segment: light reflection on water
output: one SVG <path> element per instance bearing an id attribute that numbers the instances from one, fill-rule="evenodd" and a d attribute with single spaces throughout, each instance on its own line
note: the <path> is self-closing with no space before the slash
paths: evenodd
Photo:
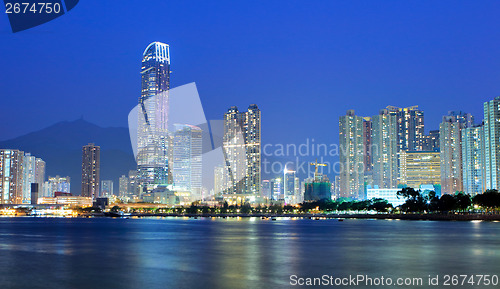
<path id="1" fill-rule="evenodd" d="M 320 277 L 324 274 L 339 276 L 362 274 L 391 277 L 426 277 L 431 274 L 500 274 L 500 225 L 492 222 L 451 222 L 360 220 L 303 220 L 281 219 L 277 221 L 254 219 L 187 219 L 183 218 L 119 219 L 67 219 L 1 218 L 0 226 L 0 288 L 246 288 L 291 288 L 288 277 L 293 274 L 306 277 Z"/>

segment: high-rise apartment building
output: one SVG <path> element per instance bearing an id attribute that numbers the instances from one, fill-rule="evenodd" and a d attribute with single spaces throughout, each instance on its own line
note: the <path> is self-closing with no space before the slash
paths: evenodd
<path id="1" fill-rule="evenodd" d="M 24 155 L 23 168 L 23 194 L 22 203 L 31 203 L 31 183 L 37 183 L 39 188 L 41 189 L 43 185 L 45 177 L 45 162 L 41 159 L 31 155 L 29 152 Z"/>
<path id="2" fill-rule="evenodd" d="M 181 190 L 190 192 L 193 201 L 201 199 L 202 179 L 202 130 L 198 127 L 190 125 L 176 124 L 175 127 L 175 131 L 173 134 L 173 183 L 176 188 L 181 188 Z"/>
<path id="3" fill-rule="evenodd" d="M 382 109 L 378 115 L 372 117 L 372 148 L 373 170 L 373 185 L 379 188 L 395 188 L 397 185 L 398 175 L 397 140 L 397 118 L 386 109 Z"/>
<path id="4" fill-rule="evenodd" d="M 81 196 L 90 198 L 94 199 L 99 196 L 100 178 L 100 147 L 91 143 L 82 147 L 82 187 Z"/>
<path id="5" fill-rule="evenodd" d="M 128 175 L 128 179 L 127 194 L 132 197 L 134 196 L 138 196 L 139 194 L 139 188 L 137 180 L 137 170 L 130 170 Z"/>
<path id="6" fill-rule="evenodd" d="M 340 168 L 339 183 L 340 181 L 339 190 L 340 197 L 359 199 L 363 196 L 364 192 L 365 145 L 364 136 L 364 119 L 360 116 L 356 116 L 354 110 L 348 110 L 345 116 L 339 116 L 339 140 L 340 148 L 339 152 Z"/>
<path id="7" fill-rule="evenodd" d="M 500 96 L 498 96 L 490 101 L 484 103 L 484 139 L 485 151 L 484 156 L 485 178 L 485 190 L 492 189 L 500 189 Z"/>
<path id="8" fill-rule="evenodd" d="M 474 121 L 472 115 L 470 114 L 459 111 L 450 111 L 447 116 L 444 116 L 440 125 L 440 142 L 441 178 L 441 192 L 451 194 L 459 191 L 463 191 L 462 148 L 462 131 L 464 128 L 472 126 Z"/>
<path id="9" fill-rule="evenodd" d="M 24 178 L 24 153 L 23 151 L 7 149 L 0 149 L 0 204 L 21 204 L 23 199 Z"/>
<path id="10" fill-rule="evenodd" d="M 235 197 L 241 200 L 248 199 L 255 200 L 256 197 L 260 197 L 261 181 L 261 112 L 256 104 L 251 104 L 246 112 L 239 112 L 236 106 L 231 107 L 224 115 L 224 126 L 223 147 L 226 163 L 225 168 L 228 174 L 228 183 L 225 187 L 225 195 L 229 198 Z"/>
<path id="11" fill-rule="evenodd" d="M 122 197 L 127 196 L 128 194 L 128 178 L 126 175 L 122 175 L 119 179 L 119 196 Z"/>
<path id="12" fill-rule="evenodd" d="M 283 175 L 283 182 L 284 200 L 285 204 L 296 204 L 297 202 L 296 198 L 295 181 L 295 171 L 286 169 L 286 167 L 285 167 Z"/>
<path id="13" fill-rule="evenodd" d="M 137 181 L 139 189 L 142 193 L 151 191 L 159 185 L 171 183 L 172 179 L 169 164 L 171 164 L 169 157 L 170 150 L 169 146 L 171 142 L 168 132 L 168 94 L 170 79 L 170 60 L 169 45 L 158 42 L 153 42 L 147 46 L 143 54 L 141 72 L 141 96 L 139 100 L 137 141 Z"/>
<path id="14" fill-rule="evenodd" d="M 424 141 L 424 112 L 418 109 L 418 105 L 405 108 L 401 108 L 393 106 L 387 106 L 386 108 L 390 114 L 396 116 L 398 138 L 397 143 L 398 149 L 398 153 L 402 151 L 419 151 L 423 149 Z"/>
<path id="15" fill-rule="evenodd" d="M 468 194 L 474 195 L 483 193 L 485 190 L 485 177 L 484 160 L 485 156 L 484 129 L 484 125 L 479 125 L 466 128 L 462 131 L 462 145 L 463 191 Z"/>
<path id="16" fill-rule="evenodd" d="M 369 117 L 364 117 L 363 120 L 363 127 L 364 149 L 364 162 L 365 174 L 367 174 L 372 171 L 373 166 L 373 162 L 372 157 L 373 159 L 372 150 L 372 119 Z"/>

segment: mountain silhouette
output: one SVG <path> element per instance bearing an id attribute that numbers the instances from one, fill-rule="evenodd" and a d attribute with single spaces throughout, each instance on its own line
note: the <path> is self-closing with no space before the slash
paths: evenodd
<path id="1" fill-rule="evenodd" d="M 100 175 L 101 180 L 113 180 L 115 194 L 118 194 L 119 178 L 122 175 L 128 175 L 128 171 L 136 169 L 136 165 L 130 141 L 128 128 L 116 127 L 110 127 L 104 128 L 81 119 L 73 121 L 66 121 L 60 122 L 46 128 L 18 137 L 4 141 L 0 141 L 0 149 L 18 149 L 30 153 L 34 156 L 41 158 L 46 162 L 46 178 L 57 175 L 64 176 L 69 176 L 71 179 L 71 192 L 76 195 L 80 195 L 81 189 L 81 181 L 82 147 L 89 143 L 94 143 L 102 148 L 100 155 L 101 160 Z"/>

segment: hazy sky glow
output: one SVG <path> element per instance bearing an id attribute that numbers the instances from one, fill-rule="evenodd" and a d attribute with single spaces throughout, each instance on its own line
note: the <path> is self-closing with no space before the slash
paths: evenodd
<path id="1" fill-rule="evenodd" d="M 355 109 L 358 114 L 371 116 L 387 105 L 406 106 L 418 104 L 425 112 L 426 131 L 437 128 L 441 117 L 449 110 L 462 110 L 473 113 L 477 120 L 482 119 L 482 103 L 500 94 L 500 1 L 269 1 L 260 1 L 158 1 L 82 1 L 69 13 L 47 24 L 16 34 L 11 33 L 5 14 L 0 19 L 0 53 L 1 57 L 0 86 L 1 105 L 0 124 L 0 141 L 42 128 L 62 120 L 72 120 L 81 117 L 102 126 L 127 126 L 127 113 L 137 104 L 140 93 L 140 61 L 143 50 L 151 41 L 161 41 L 171 45 L 171 87 L 196 81 L 208 119 L 220 119 L 229 106 L 236 105 L 244 111 L 250 103 L 256 103 L 262 110 L 263 139 L 264 143 L 301 143 L 307 138 L 314 138 L 316 142 L 336 143 L 338 139 L 338 117 L 348 109 Z"/>

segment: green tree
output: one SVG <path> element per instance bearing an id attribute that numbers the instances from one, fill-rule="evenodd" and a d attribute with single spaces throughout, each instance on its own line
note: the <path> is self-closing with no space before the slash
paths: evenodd
<path id="1" fill-rule="evenodd" d="M 375 198 L 371 200 L 371 204 L 369 207 L 370 210 L 374 210 L 378 212 L 383 212 L 383 213 L 387 212 L 391 209 L 393 208 L 392 204 L 388 203 L 388 201 L 384 199 L 379 198 Z"/>
<path id="2" fill-rule="evenodd" d="M 454 197 L 455 197 L 457 205 L 457 209 L 463 212 L 464 211 L 466 211 L 472 204 L 472 200 L 470 195 L 463 192 L 457 192 Z"/>
<path id="3" fill-rule="evenodd" d="M 458 207 L 457 201 L 455 197 L 454 196 L 449 194 L 444 194 L 439 200 L 438 207 L 439 205 L 439 211 L 446 212 L 455 211 Z"/>
<path id="4" fill-rule="evenodd" d="M 397 192 L 397 195 L 406 198 L 405 204 L 401 205 L 401 209 L 406 212 L 424 212 L 427 208 L 427 202 L 418 189 L 418 191 L 412 188 L 408 187 L 406 187 Z"/>
<path id="5" fill-rule="evenodd" d="M 485 191 L 483 194 L 480 194 L 476 195 L 473 199 L 474 204 L 476 204 L 486 209 L 496 209 L 500 207 L 500 194 L 497 190 L 493 189 Z"/>

